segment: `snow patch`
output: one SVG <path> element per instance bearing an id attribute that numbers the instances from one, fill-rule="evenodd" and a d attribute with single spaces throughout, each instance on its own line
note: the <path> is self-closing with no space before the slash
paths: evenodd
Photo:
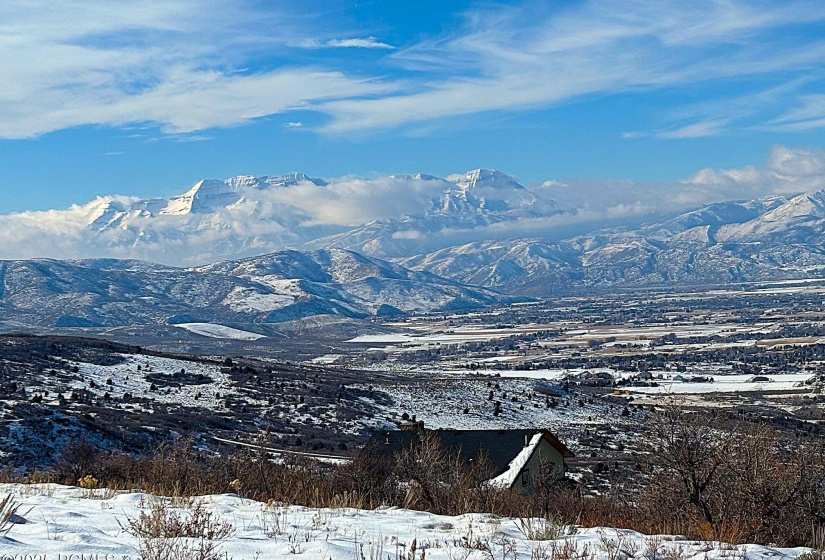
<path id="1" fill-rule="evenodd" d="M 239 340 L 254 341 L 267 337 L 263 335 L 218 324 L 206 323 L 182 323 L 173 325 L 199 335 L 214 338 L 221 338 Z"/>

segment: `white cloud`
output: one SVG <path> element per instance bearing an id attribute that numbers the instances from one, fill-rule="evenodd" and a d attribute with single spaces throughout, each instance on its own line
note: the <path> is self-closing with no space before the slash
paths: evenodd
<path id="1" fill-rule="evenodd" d="M 825 189 L 825 150 L 818 148 L 789 148 L 781 146 L 774 146 L 766 163 L 762 167 L 748 166 L 743 168 L 723 170 L 704 169 L 683 184 L 699 189 L 704 188 L 726 198 L 753 198 L 773 194 L 793 194 Z"/>
<path id="2" fill-rule="evenodd" d="M 705 137 L 717 135 L 728 124 L 728 120 L 716 120 L 714 121 L 708 121 L 693 123 L 674 130 L 658 132 L 657 137 L 668 139 L 685 139 Z"/>
<path id="3" fill-rule="evenodd" d="M 404 231 L 398 231 L 393 233 L 391 237 L 394 239 L 400 239 L 417 240 L 422 238 L 425 236 L 422 232 L 415 230 L 406 230 Z"/>
<path id="4" fill-rule="evenodd" d="M 432 199 L 436 198 L 450 185 L 442 180 L 430 180 L 400 176 L 372 179 L 344 178 L 322 187 L 308 182 L 288 188 L 269 191 L 266 195 L 266 204 L 271 204 L 275 207 L 292 207 L 305 216 L 304 226 L 325 225 L 350 226 L 363 224 L 376 220 L 399 219 L 412 214 L 419 214 L 428 209 Z"/>
<path id="5" fill-rule="evenodd" d="M 325 43 L 326 46 L 338 48 L 358 48 L 394 50 L 397 47 L 380 41 L 373 37 L 368 37 L 366 38 L 332 39 Z"/>
<path id="6" fill-rule="evenodd" d="M 764 165 L 720 170 L 710 168 L 702 169 L 688 179 L 673 182 L 593 181 L 571 179 L 563 182 L 548 181 L 538 189 L 543 195 L 556 199 L 565 207 L 590 210 L 596 219 L 603 220 L 644 215 L 650 213 L 660 214 L 685 211 L 707 204 L 731 200 L 748 200 L 773 195 L 787 195 L 816 190 L 825 189 L 825 150 L 776 146 L 771 151 Z"/>

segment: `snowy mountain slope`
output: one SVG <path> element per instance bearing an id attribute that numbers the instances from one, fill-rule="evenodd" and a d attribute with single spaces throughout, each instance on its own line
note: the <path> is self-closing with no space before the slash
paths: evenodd
<path id="1" fill-rule="evenodd" d="M 480 242 L 453 247 L 405 259 L 397 259 L 399 263 L 416 270 L 429 270 L 446 277 L 511 293 L 547 295 L 576 290 L 617 286 L 642 286 L 684 283 L 697 285 L 756 280 L 768 280 L 817 276 L 825 273 L 825 192 L 819 191 L 789 198 L 773 197 L 754 201 L 718 203 L 638 228 L 604 230 L 554 243 L 533 239 Z"/>
<path id="2" fill-rule="evenodd" d="M 128 260 L 74 261 L 74 265 L 106 274 L 163 274 L 163 267 L 146 260 L 181 266 L 201 266 L 200 272 L 219 276 L 226 290 L 207 289 L 205 296 L 220 293 L 220 305 L 243 318 L 257 313 L 257 320 L 295 320 L 322 312 L 358 317 L 383 312 L 490 300 L 484 292 L 462 293 L 443 279 L 526 295 L 548 295 L 573 290 L 679 282 L 701 284 L 760 279 L 779 279 L 819 274 L 825 267 L 825 191 L 789 197 L 771 196 L 758 200 L 716 203 L 682 213 L 658 214 L 667 204 L 646 204 L 642 196 L 654 191 L 641 189 L 616 207 L 610 200 L 580 199 L 581 207 L 565 206 L 554 199 L 575 200 L 571 192 L 587 186 L 550 183 L 529 189 L 497 170 L 478 169 L 444 178 L 420 174 L 361 179 L 349 177 L 328 182 L 299 173 L 259 177 L 243 175 L 223 180 L 201 180 L 186 192 L 168 199 L 143 200 L 121 196 L 105 197 L 65 211 L 30 212 L 0 217 L 0 242 L 4 232 L 11 242 L 0 244 L 0 256 L 36 253 L 57 258 L 68 256 L 124 257 Z M 357 261 L 331 247 L 391 260 L 419 272 L 431 272 L 443 278 L 419 276 L 364 257 Z M 106 282 L 87 292 L 82 301 L 65 296 L 67 302 L 96 301 Z M 346 296 L 332 290 L 329 285 L 346 286 Z M 236 264 L 205 264 L 247 257 Z M 675 208 L 689 208 L 688 203 L 674 199 Z M 709 188 L 698 178 L 694 188 Z M 48 281 L 59 286 L 60 274 Z M 368 277 L 383 278 L 379 286 Z M 169 277 L 182 274 L 175 267 Z M 268 254 L 262 262 L 254 256 Z"/>
<path id="3" fill-rule="evenodd" d="M 398 265 L 341 250 L 306 253 L 288 251 L 237 261 L 230 261 L 199 268 L 182 269 L 133 261 L 101 260 L 73 261 L 39 260 L 0 262 L 0 322 L 7 327 L 104 327 L 153 324 L 210 323 L 231 326 L 258 325 L 264 334 L 270 332 L 263 325 L 321 315 L 356 318 L 413 311 L 464 309 L 504 302 L 509 299 L 484 289 L 470 287 L 427 273 L 410 271 Z"/>
<path id="4" fill-rule="evenodd" d="M 521 239 L 506 241 L 483 241 L 440 250 L 433 253 L 398 260 L 401 264 L 415 270 L 427 270 L 446 277 L 476 285 L 503 288 L 514 293 L 544 295 L 569 289 L 580 277 L 577 253 L 557 244 L 548 243 L 538 239 Z"/>
<path id="5" fill-rule="evenodd" d="M 752 242 L 763 242 L 768 240 L 772 243 L 783 242 L 790 244 L 798 243 L 821 242 L 825 227 L 825 190 L 796 196 L 747 222 L 727 224 L 720 227 L 717 237 L 720 242 L 747 243 Z"/>
<path id="6" fill-rule="evenodd" d="M 294 309 L 317 305 L 344 306 L 357 316 L 363 314 L 367 315 L 438 309 L 457 309 L 495 303 L 500 300 L 500 296 L 482 289 L 467 287 L 427 272 L 415 272 L 398 265 L 345 250 L 332 249 L 305 253 L 291 251 L 206 266 L 199 269 L 208 272 L 219 272 L 235 277 L 240 277 L 258 284 L 286 291 L 297 286 L 309 299 L 299 297 L 292 305 L 278 309 L 276 315 L 281 321 Z M 341 293 L 330 285 L 340 287 Z M 299 318 L 302 313 L 288 318 Z M 333 314 L 348 314 L 334 311 Z"/>

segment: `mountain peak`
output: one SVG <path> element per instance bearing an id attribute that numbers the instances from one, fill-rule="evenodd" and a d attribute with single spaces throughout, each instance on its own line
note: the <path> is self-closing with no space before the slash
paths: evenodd
<path id="1" fill-rule="evenodd" d="M 115 215 L 126 211 L 126 204 L 112 197 L 99 197 L 83 207 L 86 212 L 86 219 L 88 226 L 95 229 L 99 229 L 112 220 Z"/>
<path id="2" fill-rule="evenodd" d="M 493 169 L 478 168 L 470 171 L 463 175 L 453 176 L 448 178 L 463 190 L 473 190 L 483 188 L 499 189 L 503 190 L 516 189 L 523 189 L 525 188 L 512 177 L 497 170 Z"/>
<path id="3" fill-rule="evenodd" d="M 188 191 L 182 195 L 170 199 L 168 205 L 159 213 L 170 215 L 180 215 L 207 212 L 219 206 L 227 206 L 238 201 L 240 197 L 237 193 L 243 182 L 223 181 L 207 179 L 198 182 Z"/>
<path id="4" fill-rule="evenodd" d="M 776 222 L 807 218 L 820 218 L 825 217 L 825 191 L 815 191 L 817 192 L 804 193 L 796 196 L 790 199 L 770 212 L 764 214 L 763 219 L 770 222 Z"/>
<path id="5" fill-rule="evenodd" d="M 293 172 L 285 175 L 273 176 L 265 176 L 257 178 L 258 183 L 257 188 L 270 187 L 280 187 L 289 186 L 300 183 L 307 182 L 313 183 L 318 186 L 326 186 L 328 183 L 320 179 L 310 177 L 302 172 Z"/>
<path id="6" fill-rule="evenodd" d="M 237 203 L 243 196 L 242 191 L 252 189 L 264 189 L 272 187 L 282 187 L 289 186 L 303 182 L 311 182 L 319 186 L 325 186 L 327 183 L 319 179 L 313 179 L 300 172 L 294 172 L 286 175 L 257 177 L 250 175 L 239 175 L 223 180 L 205 179 L 198 182 L 184 194 L 171 198 L 168 205 L 159 213 L 170 215 L 183 215 L 197 213 L 208 213 L 220 207 L 224 207 Z"/>

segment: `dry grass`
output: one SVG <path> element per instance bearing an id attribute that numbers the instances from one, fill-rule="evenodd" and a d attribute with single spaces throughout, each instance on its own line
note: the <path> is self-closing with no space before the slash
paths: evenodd
<path id="1" fill-rule="evenodd" d="M 202 501 L 196 501 L 185 511 L 176 510 L 168 505 L 165 500 L 159 500 L 144 508 L 137 518 L 128 518 L 123 530 L 138 540 L 136 548 L 142 560 L 217 560 L 221 558 L 221 545 L 233 532 L 232 525 L 217 518 L 214 513 L 207 510 Z"/>
<path id="2" fill-rule="evenodd" d="M 15 523 L 15 519 L 18 515 L 20 504 L 15 500 L 11 494 L 7 494 L 4 498 L 0 499 L 0 536 L 6 536 L 14 525 Z"/>

